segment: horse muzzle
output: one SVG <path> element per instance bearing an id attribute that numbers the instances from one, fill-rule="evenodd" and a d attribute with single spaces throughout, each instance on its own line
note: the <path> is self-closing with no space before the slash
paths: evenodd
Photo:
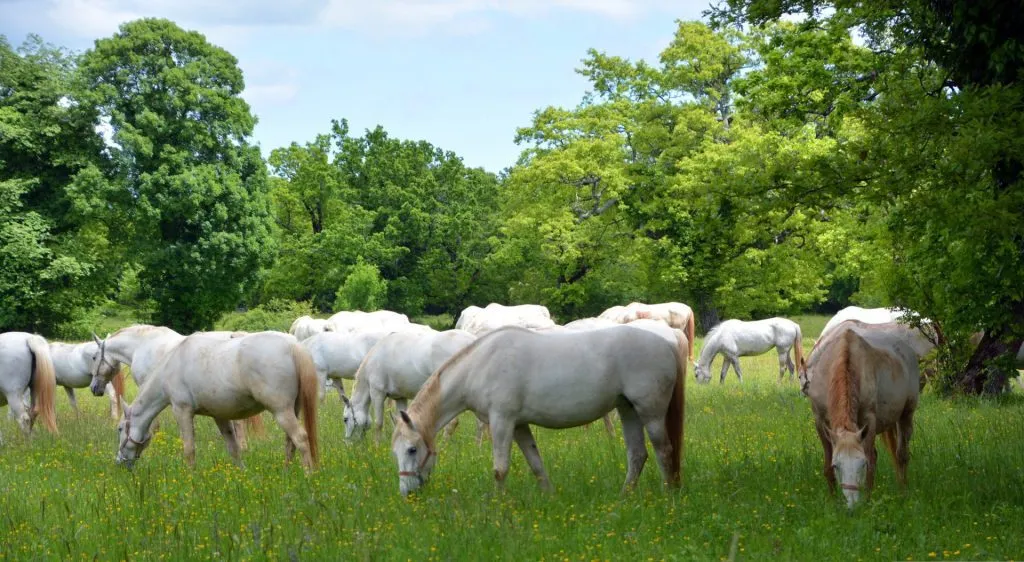
<path id="1" fill-rule="evenodd" d="M 92 394 L 96 397 L 102 397 L 104 394 L 106 385 L 103 383 L 101 383 L 94 381 L 90 385 L 90 390 Z"/>

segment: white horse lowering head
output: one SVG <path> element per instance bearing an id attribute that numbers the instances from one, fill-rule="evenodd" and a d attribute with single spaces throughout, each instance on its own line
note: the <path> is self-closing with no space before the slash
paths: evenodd
<path id="1" fill-rule="evenodd" d="M 345 440 L 357 440 L 362 438 L 370 425 L 370 421 L 367 410 L 362 409 L 356 410 L 351 403 L 348 398 L 343 396 L 342 398 L 344 402 L 343 419 L 345 430 Z"/>
<path id="2" fill-rule="evenodd" d="M 94 332 L 93 337 L 97 346 L 91 357 L 91 366 L 92 380 L 90 386 L 90 390 L 94 396 L 98 397 L 103 396 L 107 385 L 113 377 L 120 369 L 120 365 L 109 357 L 106 353 L 106 339 L 101 341 Z"/>
<path id="3" fill-rule="evenodd" d="M 867 465 L 867 458 L 862 441 L 863 430 L 855 431 L 844 429 L 839 429 L 831 432 L 831 438 L 833 447 L 832 466 L 847 503 L 847 507 L 852 509 L 860 499 L 860 491 L 864 484 Z"/>
<path id="4" fill-rule="evenodd" d="M 695 368 L 694 370 L 695 378 L 698 383 L 705 384 L 709 383 L 711 379 L 710 365 L 706 367 L 701 365 L 699 361 L 693 363 Z"/>
<path id="5" fill-rule="evenodd" d="M 407 412 L 400 410 L 400 419 L 395 428 L 392 441 L 392 451 L 396 459 L 399 472 L 400 492 L 404 496 L 419 488 L 428 481 L 437 457 L 432 445 L 426 441 Z"/>
<path id="6" fill-rule="evenodd" d="M 132 415 L 131 406 L 122 400 L 122 407 L 123 415 L 117 427 L 119 441 L 119 445 L 115 461 L 119 465 L 131 469 L 136 461 L 151 442 L 152 437 L 152 433 L 147 434 L 144 438 L 138 439 L 131 436 L 132 429 L 131 422 Z"/>

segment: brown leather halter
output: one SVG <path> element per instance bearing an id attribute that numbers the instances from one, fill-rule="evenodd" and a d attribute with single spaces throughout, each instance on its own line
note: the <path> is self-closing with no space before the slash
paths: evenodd
<path id="1" fill-rule="evenodd" d="M 426 455 L 420 463 L 415 472 L 411 471 L 399 471 L 399 477 L 417 477 L 422 481 L 424 480 L 421 474 L 424 467 L 431 456 L 435 455 L 435 451 L 428 446 Z"/>

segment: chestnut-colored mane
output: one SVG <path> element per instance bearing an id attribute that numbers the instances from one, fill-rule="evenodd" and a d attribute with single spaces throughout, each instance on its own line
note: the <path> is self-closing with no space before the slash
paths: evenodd
<path id="1" fill-rule="evenodd" d="M 838 343 L 839 347 L 838 355 L 833 363 L 828 392 L 828 412 L 830 425 L 833 430 L 842 429 L 853 431 L 858 429 L 857 419 L 858 415 L 860 398 L 859 394 L 860 388 L 859 373 L 854 370 L 851 364 L 850 350 L 852 343 L 852 338 L 857 336 L 851 331 L 847 331 Z"/>

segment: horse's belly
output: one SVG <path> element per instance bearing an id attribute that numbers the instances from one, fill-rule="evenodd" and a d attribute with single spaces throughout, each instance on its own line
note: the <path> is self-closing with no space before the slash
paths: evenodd
<path id="1" fill-rule="evenodd" d="M 592 394 L 588 396 L 578 396 L 571 399 L 557 400 L 538 399 L 525 404 L 519 416 L 519 421 L 547 428 L 558 429 L 574 427 L 587 424 L 605 415 L 615 407 L 618 399 L 618 395 L 596 396 Z"/>
<path id="2" fill-rule="evenodd" d="M 204 399 L 196 405 L 195 414 L 210 416 L 215 418 L 230 419 L 240 419 L 254 415 L 266 409 L 254 399 L 247 397 L 209 397 Z"/>

